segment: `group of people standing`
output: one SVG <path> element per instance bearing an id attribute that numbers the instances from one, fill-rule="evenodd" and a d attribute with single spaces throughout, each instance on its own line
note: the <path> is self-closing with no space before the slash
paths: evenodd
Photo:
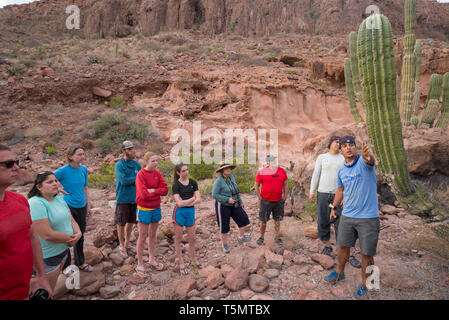
<path id="1" fill-rule="evenodd" d="M 69 247 L 73 247 L 75 264 L 81 271 L 91 272 L 92 268 L 84 259 L 84 234 L 86 227 L 86 217 L 92 214 L 88 193 L 88 170 L 81 163 L 86 159 L 82 147 L 71 147 L 67 154 L 68 164 L 53 172 L 45 171 L 38 173 L 26 200 L 22 195 L 5 190 L 17 180 L 19 166 L 15 156 L 8 147 L 0 145 L 0 299 L 27 299 L 29 295 L 31 273 L 35 272 L 36 278 L 31 289 L 31 297 L 38 288 L 45 289 L 51 298 L 60 272 L 72 262 Z M 379 228 L 374 157 L 364 143 L 361 157 L 355 152 L 355 140 L 352 136 L 334 137 L 329 140 L 329 153 L 318 156 L 312 179 L 309 199 L 314 202 L 314 195 L 317 188 L 318 228 L 319 237 L 324 245 L 322 254 L 333 255 L 330 243 L 330 225 L 334 223 L 338 248 L 338 267 L 325 279 L 333 283 L 343 280 L 346 260 L 358 268 L 360 263 L 353 256 L 350 260 L 350 249 L 359 238 L 362 257 L 362 284 L 355 295 L 362 297 L 366 294 L 366 267 L 374 262 Z M 124 259 L 131 255 L 137 255 L 136 273 L 143 277 L 148 276 L 143 257 L 145 243 L 148 239 L 148 265 L 155 270 L 160 271 L 166 267 L 155 259 L 156 234 L 161 218 L 161 197 L 168 195 L 168 186 L 161 172 L 157 170 L 160 157 L 150 152 L 144 155 L 143 166 L 137 161 L 133 143 L 125 140 L 122 145 L 122 157 L 116 164 L 116 202 L 115 215 L 119 244 L 118 252 Z M 192 268 L 202 268 L 195 255 L 195 206 L 202 201 L 197 182 L 189 177 L 188 165 L 180 163 L 175 166 L 172 190 L 175 203 L 172 214 L 175 238 L 175 249 L 180 273 L 185 275 L 189 272 L 182 255 L 181 244 L 184 226 L 187 233 Z M 212 192 L 223 253 L 229 253 L 230 218 L 238 225 L 238 243 L 250 242 L 250 221 L 235 178 L 231 171 L 237 166 L 230 164 L 223 164 L 215 171 L 218 176 L 214 183 Z M 288 192 L 288 178 L 284 169 L 275 164 L 276 157 L 267 155 L 265 166 L 258 172 L 254 185 L 259 201 L 259 214 L 260 234 L 256 244 L 263 245 L 267 222 L 272 214 L 274 222 L 275 242 L 282 245 L 280 222 L 284 216 L 284 206 Z M 132 247 L 130 240 L 134 224 L 139 227 L 136 248 Z M 58 181 L 64 190 L 59 190 Z"/>

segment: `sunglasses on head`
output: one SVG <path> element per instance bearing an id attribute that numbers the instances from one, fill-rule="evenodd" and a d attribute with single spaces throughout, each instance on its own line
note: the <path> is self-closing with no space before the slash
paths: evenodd
<path id="1" fill-rule="evenodd" d="M 6 161 L 0 162 L 0 164 L 6 165 L 4 166 L 9 169 L 13 167 L 15 163 L 18 167 L 19 165 L 19 160 L 10 160 Z"/>

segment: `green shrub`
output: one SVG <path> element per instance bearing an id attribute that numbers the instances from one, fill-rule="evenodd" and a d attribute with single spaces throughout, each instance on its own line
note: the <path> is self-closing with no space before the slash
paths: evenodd
<path id="1" fill-rule="evenodd" d="M 7 69 L 7 73 L 11 76 L 20 75 L 24 73 L 25 73 L 25 69 L 26 69 L 24 65 L 20 64 L 13 64 L 15 65 L 8 66 Z"/>
<path id="2" fill-rule="evenodd" d="M 251 165 L 246 163 L 244 164 L 240 164 L 234 169 L 232 173 L 236 179 L 239 189 L 241 193 L 250 193 L 251 189 L 254 185 L 255 178 L 257 174 L 257 166 L 255 165 Z"/>
<path id="3" fill-rule="evenodd" d="M 57 153 L 57 149 L 52 145 L 48 145 L 45 147 L 45 151 L 48 155 L 52 155 Z"/>
<path id="4" fill-rule="evenodd" d="M 295 63 L 294 61 L 293 67 L 301 67 L 302 66 L 302 62 L 300 61 L 296 61 Z"/>
<path id="5" fill-rule="evenodd" d="M 100 118 L 94 125 L 95 134 L 97 138 L 101 138 L 97 141 L 97 145 L 103 153 L 120 151 L 120 144 L 126 140 L 137 140 L 143 143 L 148 139 L 152 143 L 156 145 L 161 144 L 161 137 L 145 122 L 136 122 L 127 120 L 125 115 L 114 115 L 107 115 Z"/>
<path id="6" fill-rule="evenodd" d="M 58 129 L 56 133 L 58 136 L 63 136 L 65 132 L 63 129 Z"/>
<path id="7" fill-rule="evenodd" d="M 213 187 L 213 183 L 204 183 L 200 185 L 199 184 L 199 188 L 200 194 L 207 195 L 211 195 Z"/>
<path id="8" fill-rule="evenodd" d="M 120 97 L 113 97 L 109 102 L 109 106 L 114 109 L 122 109 L 124 105 L 123 99 Z"/>
<path id="9" fill-rule="evenodd" d="M 93 174 L 88 175 L 88 182 L 90 187 L 92 187 L 102 189 L 106 189 L 113 188 L 115 185 L 115 164 L 103 163 L 101 167 L 100 168 L 99 173 Z"/>
<path id="10" fill-rule="evenodd" d="M 306 198 L 304 202 L 305 215 L 307 216 L 311 216 L 315 221 L 317 218 L 317 206 L 316 201 L 312 203 L 309 199 L 310 198 Z M 316 197 L 315 198 L 316 200 Z"/>
<path id="11" fill-rule="evenodd" d="M 231 20 L 230 25 L 230 32 L 233 33 L 235 29 L 235 21 Z"/>
<path id="12" fill-rule="evenodd" d="M 100 64 L 102 61 L 103 60 L 99 57 L 95 55 L 87 55 L 87 65 L 98 64 Z"/>

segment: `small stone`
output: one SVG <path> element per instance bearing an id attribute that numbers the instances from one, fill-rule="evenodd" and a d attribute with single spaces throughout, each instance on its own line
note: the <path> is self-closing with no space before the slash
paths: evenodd
<path id="1" fill-rule="evenodd" d="M 111 96 L 112 92 L 108 90 L 97 87 L 94 87 L 93 90 L 93 94 L 97 96 L 104 97 L 102 98 L 107 98 Z"/>
<path id="2" fill-rule="evenodd" d="M 100 296 L 104 299 L 108 299 L 117 296 L 120 292 L 120 288 L 116 286 L 106 286 L 101 288 L 100 289 Z"/>
<path id="3" fill-rule="evenodd" d="M 269 286 L 269 282 L 267 278 L 263 276 L 255 274 L 251 274 L 249 277 L 249 285 L 250 289 L 256 292 L 261 292 L 265 291 L 268 287 Z"/>
<path id="4" fill-rule="evenodd" d="M 23 88 L 27 89 L 31 89 L 35 88 L 35 85 L 31 83 L 25 82 L 23 82 L 22 85 Z"/>
<path id="5" fill-rule="evenodd" d="M 268 279 L 272 279 L 278 277 L 280 272 L 278 271 L 280 270 L 274 269 L 267 269 L 264 274 L 264 276 L 268 278 Z"/>
<path id="6" fill-rule="evenodd" d="M 333 259 L 330 257 L 326 255 L 315 253 L 317 254 L 313 254 L 311 257 L 312 260 L 319 263 L 323 268 L 328 269 L 332 268 L 333 267 L 335 263 Z"/>
<path id="7" fill-rule="evenodd" d="M 243 289 L 240 293 L 241 298 L 244 300 L 248 300 L 253 297 L 255 293 L 252 291 L 247 289 Z"/>
<path id="8" fill-rule="evenodd" d="M 125 265 L 121 267 L 120 271 L 120 275 L 123 276 L 127 276 L 131 275 L 134 271 L 134 267 L 133 266 L 128 264 L 129 265 Z"/>
<path id="9" fill-rule="evenodd" d="M 187 297 L 192 298 L 190 297 L 195 297 L 199 295 L 199 291 L 195 289 L 191 290 L 189 293 L 188 291 Z"/>
<path id="10" fill-rule="evenodd" d="M 224 283 L 224 279 L 220 270 L 218 269 L 216 269 L 208 275 L 206 280 L 205 283 L 208 288 L 214 289 Z"/>
<path id="11" fill-rule="evenodd" d="M 109 256 L 109 257 L 114 264 L 114 265 L 119 266 L 121 266 L 122 265 L 124 261 L 123 257 L 117 253 L 111 253 Z"/>
<path id="12" fill-rule="evenodd" d="M 312 239 L 317 239 L 318 237 L 318 231 L 316 226 L 310 226 L 312 227 L 305 228 L 304 231 L 305 236 Z"/>

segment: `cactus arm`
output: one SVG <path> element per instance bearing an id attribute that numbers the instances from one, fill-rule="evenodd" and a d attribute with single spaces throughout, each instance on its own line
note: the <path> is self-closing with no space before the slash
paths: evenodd
<path id="1" fill-rule="evenodd" d="M 441 128 L 445 131 L 448 129 L 449 125 L 449 72 L 446 72 L 443 78 L 443 100 L 441 110 L 441 114 L 437 123 L 435 127 Z"/>
<path id="2" fill-rule="evenodd" d="M 350 111 L 356 123 L 364 122 L 358 111 L 354 94 L 353 81 L 351 71 L 351 62 L 349 58 L 346 58 L 344 62 L 344 69 L 345 77 L 346 91 L 350 106 Z"/>
<path id="3" fill-rule="evenodd" d="M 400 105 L 400 112 L 402 124 L 404 126 L 409 126 L 412 115 L 414 110 L 415 80 L 416 71 L 414 50 L 416 41 L 414 33 L 416 12 L 416 0 L 405 0 L 405 25 L 404 48 L 404 54 L 402 68 L 401 96 Z"/>

